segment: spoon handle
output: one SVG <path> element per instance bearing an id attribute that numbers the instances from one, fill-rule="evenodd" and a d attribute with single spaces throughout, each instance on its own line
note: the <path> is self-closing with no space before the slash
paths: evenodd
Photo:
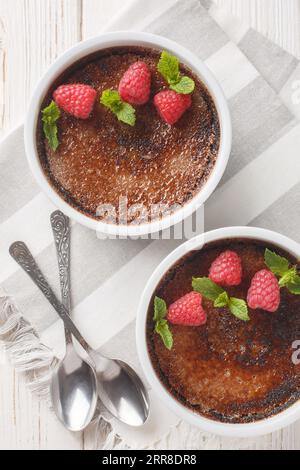
<path id="1" fill-rule="evenodd" d="M 13 258 L 29 276 L 35 284 L 41 291 L 54 308 L 64 323 L 65 328 L 73 335 L 84 349 L 89 352 L 90 348 L 69 316 L 68 312 L 62 303 L 57 298 L 35 261 L 27 246 L 22 241 L 17 241 L 10 246 L 9 252 Z"/>
<path id="2" fill-rule="evenodd" d="M 50 218 L 56 250 L 59 270 L 60 286 L 62 303 L 70 315 L 71 310 L 70 291 L 70 227 L 69 218 L 60 211 L 58 210 L 51 214 Z M 71 341 L 71 336 L 68 330 L 65 328 L 65 335 L 67 344 Z"/>

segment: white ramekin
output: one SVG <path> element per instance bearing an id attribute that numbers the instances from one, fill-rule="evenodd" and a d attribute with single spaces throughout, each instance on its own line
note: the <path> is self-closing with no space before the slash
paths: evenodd
<path id="1" fill-rule="evenodd" d="M 141 32 L 114 32 L 100 35 L 76 45 L 59 57 L 48 70 L 39 82 L 33 94 L 25 121 L 25 149 L 30 168 L 38 184 L 51 201 L 67 215 L 76 221 L 90 228 L 109 235 L 120 236 L 139 236 L 157 232 L 167 228 L 181 221 L 190 215 L 207 200 L 218 184 L 226 168 L 231 148 L 231 121 L 227 102 L 221 89 L 216 80 L 203 62 L 187 49 L 170 40 L 163 37 Z M 221 131 L 221 137 L 219 153 L 214 169 L 207 182 L 198 194 L 190 202 L 170 216 L 166 216 L 162 220 L 138 225 L 116 225 L 100 222 L 85 215 L 75 209 L 65 201 L 60 196 L 49 183 L 42 169 L 37 152 L 36 137 L 36 129 L 41 104 L 50 86 L 59 75 L 75 62 L 88 55 L 102 49 L 121 46 L 135 46 L 133 45 L 147 46 L 161 50 L 166 49 L 173 53 L 197 75 L 205 84 L 213 97 L 219 116 Z"/>
<path id="2" fill-rule="evenodd" d="M 239 424 L 228 424 L 208 419 L 197 414 L 187 408 L 174 398 L 163 385 L 159 379 L 152 365 L 147 347 L 146 338 L 146 323 L 148 307 L 152 296 L 157 286 L 161 279 L 170 267 L 189 252 L 192 250 L 198 250 L 206 243 L 218 240 L 232 238 L 243 238 L 256 239 L 272 243 L 283 249 L 300 259 L 300 245 L 292 240 L 278 233 L 258 228 L 248 227 L 230 227 L 211 231 L 196 237 L 184 243 L 176 249 L 162 261 L 150 278 L 146 286 L 141 299 L 138 310 L 136 328 L 136 338 L 138 355 L 146 377 L 158 398 L 162 400 L 168 408 L 172 410 L 181 418 L 205 431 L 221 435 L 233 437 L 246 437 L 262 435 L 275 431 L 294 422 L 300 418 L 300 400 L 296 402 L 285 410 L 271 417 L 251 423 Z"/>

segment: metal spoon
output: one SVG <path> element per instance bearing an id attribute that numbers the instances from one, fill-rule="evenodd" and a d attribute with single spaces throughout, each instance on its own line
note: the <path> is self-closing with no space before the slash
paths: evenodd
<path id="1" fill-rule="evenodd" d="M 69 429 L 73 431 L 81 431 L 90 423 L 94 415 L 97 404 L 97 378 L 94 370 L 90 364 L 82 359 L 77 353 L 72 341 L 72 337 L 65 327 L 66 349 L 66 353 L 63 359 L 53 373 L 50 388 L 52 403 L 55 412 L 60 421 Z M 58 261 L 61 293 L 62 303 L 70 315 L 70 231 L 69 220 L 61 211 L 56 211 L 51 214 L 50 219 L 54 237 Z"/>
<path id="2" fill-rule="evenodd" d="M 59 302 L 51 288 L 41 272 L 27 247 L 23 242 L 14 242 L 10 248 L 10 254 L 25 271 L 39 288 L 57 312 L 60 317 L 63 321 L 65 326 L 77 340 L 92 360 L 92 364 L 95 368 L 98 381 L 98 395 L 104 405 L 110 413 L 121 421 L 132 426 L 140 426 L 145 423 L 149 414 L 149 399 L 145 387 L 140 379 L 131 367 L 122 361 L 109 359 L 104 357 L 90 348 L 69 316 L 65 307 Z"/>

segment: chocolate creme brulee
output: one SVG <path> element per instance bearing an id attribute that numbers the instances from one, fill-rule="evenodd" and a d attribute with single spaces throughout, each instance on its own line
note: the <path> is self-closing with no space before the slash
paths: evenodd
<path id="1" fill-rule="evenodd" d="M 120 198 L 127 198 L 128 207 L 142 203 L 150 214 L 152 205 L 165 204 L 169 207 L 186 204 L 199 192 L 211 174 L 217 158 L 220 140 L 220 128 L 217 110 L 209 93 L 202 81 L 181 63 L 180 71 L 195 80 L 195 89 L 192 96 L 192 104 L 179 121 L 171 126 L 162 120 L 153 103 L 153 98 L 157 92 L 167 88 L 166 82 L 158 71 L 157 66 L 161 51 L 138 47 L 119 47 L 100 51 L 76 63 L 57 79 L 49 91 L 42 104 L 41 109 L 48 105 L 52 98 L 54 90 L 62 84 L 81 83 L 93 87 L 97 93 L 95 105 L 89 118 L 85 120 L 76 118 L 62 111 L 58 124 L 59 147 L 54 151 L 49 145 L 43 133 L 41 121 L 37 131 L 38 153 L 44 171 L 54 189 L 73 207 L 92 218 L 97 218 L 97 208 L 101 205 L 112 205 L 118 210 Z M 136 124 L 132 127 L 117 120 L 110 110 L 101 105 L 100 100 L 101 93 L 106 89 L 117 89 L 121 78 L 130 65 L 140 60 L 148 65 L 151 73 L 151 99 L 144 105 L 136 106 Z"/>
<path id="2" fill-rule="evenodd" d="M 288 259 L 293 266 L 297 261 L 294 257 L 278 248 L 255 240 L 236 239 L 216 242 L 207 245 L 201 250 L 192 252 L 173 266 L 160 282 L 154 294 L 149 307 L 147 327 L 147 340 L 149 352 L 154 369 L 167 390 L 182 404 L 205 417 L 223 422 L 234 423 L 246 423 L 266 418 L 285 409 L 300 398 L 300 366 L 292 362 L 293 342 L 300 339 L 300 296 L 291 294 L 286 288 L 280 289 L 280 304 L 278 310 L 272 313 L 259 309 L 248 308 L 250 321 L 242 321 L 231 314 L 228 308 L 215 308 L 213 302 L 203 298 L 202 304 L 207 316 L 206 323 L 201 326 L 185 326 L 169 324 L 173 339 L 173 347 L 168 351 L 159 335 L 155 332 L 153 323 L 154 296 L 164 299 L 168 306 L 184 295 L 191 291 L 192 277 L 207 276 L 212 262 L 225 250 L 234 250 L 241 258 L 243 269 L 242 282 L 238 285 L 225 288 L 230 296 L 246 299 L 251 280 L 258 271 L 266 268 L 264 261 L 264 253 L 267 248 Z"/>

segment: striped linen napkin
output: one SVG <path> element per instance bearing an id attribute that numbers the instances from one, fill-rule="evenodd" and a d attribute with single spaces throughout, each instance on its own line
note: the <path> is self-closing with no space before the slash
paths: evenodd
<path id="1" fill-rule="evenodd" d="M 189 48 L 203 60 L 219 80 L 229 102 L 233 124 L 233 148 L 226 172 L 218 188 L 205 205 L 205 230 L 232 225 L 250 225 L 273 229 L 300 241 L 300 222 L 297 216 L 297 203 L 300 197 L 300 160 L 297 155 L 300 144 L 300 65 L 297 59 L 207 0 L 161 1 L 135 0 L 108 26 L 107 30 L 127 29 L 142 30 L 166 36 Z M 6 343 L 13 363 L 17 368 L 29 371 L 32 386 L 47 391 L 51 362 L 54 356 L 60 357 L 63 353 L 64 343 L 63 328 L 54 311 L 8 254 L 8 246 L 19 238 L 27 243 L 59 296 L 59 288 L 56 257 L 49 221 L 49 216 L 54 207 L 39 190 L 29 171 L 24 153 L 22 128 L 19 128 L 1 143 L 0 156 L 2 175 L 0 193 L 0 334 Z M 73 316 L 80 330 L 93 348 L 102 348 L 103 352 L 128 361 L 142 375 L 135 348 L 135 318 L 138 302 L 145 283 L 158 263 L 179 244 L 179 240 L 99 240 L 93 232 L 77 224 L 73 224 L 71 253 L 72 265 L 72 292 Z M 150 390 L 152 410 L 148 424 L 138 431 L 111 421 L 112 429 L 104 446 L 118 448 L 126 446 L 136 448 L 183 448 L 257 447 L 261 441 L 224 439 L 200 431 L 184 423 L 165 408 Z M 295 432 L 299 424 L 289 427 L 289 432 Z"/>

